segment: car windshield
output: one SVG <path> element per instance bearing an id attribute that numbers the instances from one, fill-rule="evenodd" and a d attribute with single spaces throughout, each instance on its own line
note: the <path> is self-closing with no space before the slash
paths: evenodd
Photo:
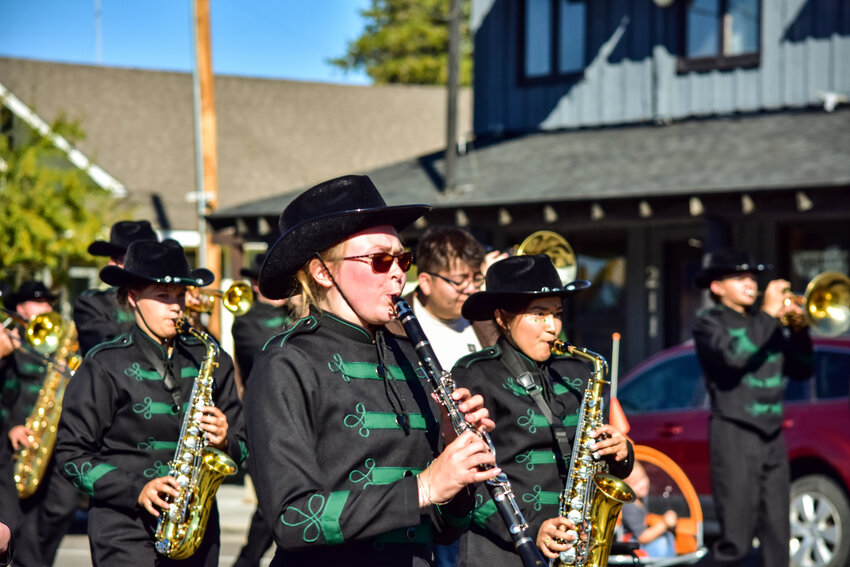
<path id="1" fill-rule="evenodd" d="M 632 412 L 684 409 L 703 406 L 705 401 L 705 391 L 702 373 L 695 354 L 691 350 L 668 359 L 648 368 L 642 373 L 623 385 L 618 394 L 619 401 L 626 412 Z"/>

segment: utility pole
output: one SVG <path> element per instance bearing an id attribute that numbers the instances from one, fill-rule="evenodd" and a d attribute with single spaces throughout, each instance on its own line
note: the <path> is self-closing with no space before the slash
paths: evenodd
<path id="1" fill-rule="evenodd" d="M 460 30 L 461 6 L 461 0 L 451 0 L 449 18 L 449 43 L 447 89 L 447 120 L 444 187 L 444 191 L 448 192 L 454 189 L 456 185 L 457 153 L 457 115 L 459 82 Z"/>
<path id="2" fill-rule="evenodd" d="M 193 0 L 195 52 L 195 63 L 193 72 L 196 151 L 196 179 L 199 243 L 197 263 L 213 272 L 217 281 L 221 281 L 221 263 L 219 247 L 212 243 L 212 236 L 206 229 L 205 215 L 217 208 L 218 193 L 217 182 L 217 134 L 214 89 L 214 81 L 211 52 L 211 41 L 209 0 Z M 208 323 L 209 330 L 216 336 L 220 335 L 219 305 L 216 301 Z"/>

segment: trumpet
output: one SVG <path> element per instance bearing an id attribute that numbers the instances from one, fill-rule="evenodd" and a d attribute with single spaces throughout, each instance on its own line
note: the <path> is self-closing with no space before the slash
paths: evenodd
<path id="1" fill-rule="evenodd" d="M 7 319 L 3 322 L 3 329 L 7 328 L 9 324 L 14 323 L 21 325 L 25 330 L 25 341 L 40 355 L 47 356 L 55 352 L 58 347 L 66 326 L 64 320 L 60 314 L 52 311 L 36 315 L 27 320 L 11 310 L 0 308 L 0 310 L 7 315 Z"/>
<path id="2" fill-rule="evenodd" d="M 792 327 L 809 326 L 819 335 L 830 337 L 844 334 L 850 327 L 850 278 L 842 273 L 834 271 L 825 271 L 812 278 L 803 294 L 794 293 L 789 287 L 784 290 L 784 306 L 799 305 L 802 310 L 802 319 L 785 316 L 779 319 L 783 325 Z M 763 292 L 754 293 L 753 296 L 762 296 Z"/>
<path id="3" fill-rule="evenodd" d="M 223 307 L 235 316 L 241 316 L 248 312 L 252 306 L 254 299 L 253 291 L 250 285 L 245 282 L 234 282 L 225 290 L 214 290 L 193 287 L 188 288 L 200 301 L 199 305 L 187 305 L 187 309 L 202 313 L 211 313 L 213 309 L 216 298 L 220 298 Z"/>

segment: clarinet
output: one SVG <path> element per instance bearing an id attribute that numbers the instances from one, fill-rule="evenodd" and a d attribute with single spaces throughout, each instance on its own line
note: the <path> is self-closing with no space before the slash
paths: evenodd
<path id="1" fill-rule="evenodd" d="M 472 430 L 487 443 L 491 453 L 495 454 L 495 449 L 491 439 L 487 432 L 477 430 L 467 422 L 451 395 L 456 385 L 450 373 L 442 369 L 431 346 L 409 304 L 399 296 L 394 297 L 396 314 L 413 344 L 427 378 L 437 397 L 438 401 L 447 411 L 457 436 L 468 430 Z M 484 483 L 512 538 L 516 549 L 525 567 L 542 567 L 547 564 L 532 540 L 526 533 L 528 525 L 518 506 L 506 473 L 502 472 L 496 477 Z M 494 465 L 480 465 L 480 471 L 492 469 Z"/>

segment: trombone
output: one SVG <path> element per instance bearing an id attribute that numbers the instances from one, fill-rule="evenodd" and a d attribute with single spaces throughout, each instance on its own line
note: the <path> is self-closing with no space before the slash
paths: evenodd
<path id="1" fill-rule="evenodd" d="M 240 316 L 245 314 L 251 309 L 254 299 L 253 291 L 250 285 L 245 282 L 237 281 L 230 285 L 226 290 L 206 289 L 193 287 L 189 288 L 194 295 L 199 299 L 201 305 L 187 305 L 187 309 L 201 313 L 211 313 L 213 309 L 216 298 L 220 298 L 223 307 L 235 316 Z"/>
<path id="2" fill-rule="evenodd" d="M 39 354 L 46 357 L 56 351 L 66 326 L 63 318 L 59 313 L 51 311 L 34 316 L 28 321 L 13 311 L 0 307 L 0 311 L 8 315 L 2 325 L 4 330 L 12 323 L 16 323 L 24 327 L 26 342 Z"/>

